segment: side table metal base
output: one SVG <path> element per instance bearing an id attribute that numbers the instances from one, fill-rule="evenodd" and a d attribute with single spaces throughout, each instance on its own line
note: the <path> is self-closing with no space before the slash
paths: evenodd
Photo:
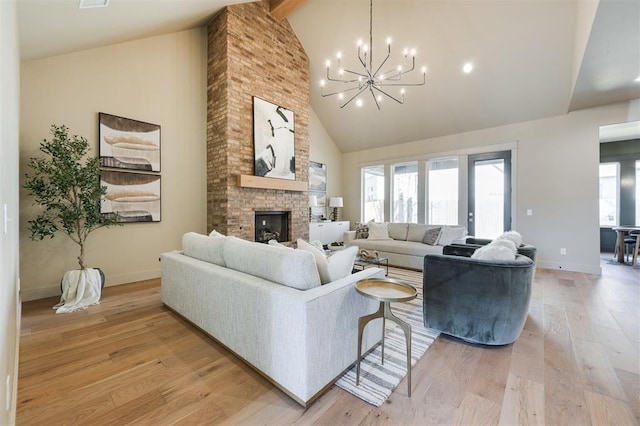
<path id="1" fill-rule="evenodd" d="M 356 382 L 357 387 L 359 384 L 361 357 L 362 343 L 362 335 L 365 328 L 368 323 L 373 320 L 379 318 L 383 318 L 382 333 L 382 352 L 381 356 L 382 364 L 384 364 L 384 355 L 385 329 L 386 319 L 392 320 L 394 322 L 402 329 L 405 335 L 407 351 L 407 372 L 408 396 L 411 397 L 411 326 L 407 323 L 394 315 L 391 310 L 390 306 L 390 302 L 381 302 L 378 311 L 372 314 L 360 317 L 358 321 L 358 354 Z"/>

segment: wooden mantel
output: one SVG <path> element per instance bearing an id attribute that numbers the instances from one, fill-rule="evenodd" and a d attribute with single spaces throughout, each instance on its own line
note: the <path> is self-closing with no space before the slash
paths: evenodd
<path id="1" fill-rule="evenodd" d="M 279 20 L 283 20 L 285 18 L 300 6 L 308 0 L 270 0 L 270 8 L 271 14 Z"/>
<path id="2" fill-rule="evenodd" d="M 303 192 L 308 190 L 308 182 L 271 178 L 249 175 L 238 175 L 238 186 L 249 188 L 270 189 Z"/>

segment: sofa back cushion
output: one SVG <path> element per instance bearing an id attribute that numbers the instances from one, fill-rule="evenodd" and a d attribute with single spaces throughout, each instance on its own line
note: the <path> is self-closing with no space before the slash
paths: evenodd
<path id="1" fill-rule="evenodd" d="M 407 240 L 407 236 L 409 224 L 407 223 L 389 223 L 388 231 L 389 237 L 395 240 L 405 241 Z"/>
<path id="2" fill-rule="evenodd" d="M 433 225 L 422 224 L 414 223 L 410 223 L 408 229 L 407 241 L 422 242 L 426 231 L 431 228 L 436 227 Z"/>
<path id="3" fill-rule="evenodd" d="M 227 268 L 242 272 L 287 286 L 303 290 L 309 289 L 320 286 L 320 280 L 313 255 L 300 250 L 291 250 L 259 243 L 251 242 L 234 237 L 226 237 L 224 245 L 224 258 Z"/>
<path id="4" fill-rule="evenodd" d="M 215 264 L 224 267 L 226 266 L 223 255 L 223 245 L 227 237 L 211 237 L 193 232 L 188 232 L 183 235 L 182 242 L 183 251 L 185 255 L 207 262 Z"/>

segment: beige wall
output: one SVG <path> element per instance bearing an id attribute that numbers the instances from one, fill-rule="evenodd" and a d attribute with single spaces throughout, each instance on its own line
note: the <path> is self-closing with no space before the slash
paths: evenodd
<path id="1" fill-rule="evenodd" d="M 384 163 L 397 159 L 437 157 L 439 153 L 466 152 L 491 149 L 502 146 L 515 146 L 514 227 L 524 236 L 525 240 L 537 246 L 539 251 L 538 264 L 547 268 L 599 273 L 598 171 L 599 157 L 599 126 L 640 119 L 640 101 L 578 111 L 562 116 L 409 143 L 390 147 L 345 154 L 343 158 L 343 191 L 345 198 L 345 217 L 352 221 L 360 219 L 360 184 L 359 167 L 364 164 Z M 567 255 L 560 255 L 560 247 L 567 249 Z M 533 210 L 533 216 L 525 215 L 528 208 Z"/>
<path id="2" fill-rule="evenodd" d="M 310 109 L 310 137 L 309 160 L 312 161 L 322 163 L 327 165 L 327 205 L 330 196 L 344 196 L 342 192 L 343 188 L 342 170 L 342 154 L 337 147 L 318 118 L 313 109 Z M 324 214 L 328 217 L 329 213 L 329 208 Z"/>
<path id="3" fill-rule="evenodd" d="M 16 1 L 0 1 L 0 51 L 2 55 L 0 62 L 0 244 L 0 402 L 0 424 L 5 425 L 15 423 L 16 392 L 17 386 L 18 341 L 20 325 L 18 235 L 18 190 L 19 172 L 17 167 L 19 143 L 18 135 L 19 125 L 19 64 Z M 9 410 L 5 406 L 5 401 L 9 401 Z"/>
<path id="4" fill-rule="evenodd" d="M 93 146 L 97 156 L 97 113 L 103 112 L 161 125 L 161 171 L 162 221 L 158 223 L 127 224 L 123 226 L 98 230 L 89 236 L 86 259 L 88 265 L 99 267 L 106 273 L 107 286 L 160 276 L 159 253 L 181 248 L 181 237 L 185 231 L 206 232 L 206 90 L 206 32 L 202 28 L 22 63 L 21 75 L 20 170 L 23 175 L 29 157 L 39 155 L 38 147 L 41 140 L 48 137 L 51 123 L 64 124 L 70 128 L 71 133 L 85 136 Z M 77 246 L 62 233 L 50 240 L 32 242 L 28 237 L 27 221 L 34 216 L 35 208 L 22 189 L 20 196 L 20 267 L 24 300 L 29 300 L 60 294 L 59 286 L 60 278 L 66 270 L 77 268 Z"/>

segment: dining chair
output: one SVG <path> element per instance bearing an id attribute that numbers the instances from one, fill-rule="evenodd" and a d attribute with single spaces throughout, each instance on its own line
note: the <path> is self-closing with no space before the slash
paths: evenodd
<path id="1" fill-rule="evenodd" d="M 640 230 L 633 230 L 629 232 L 629 235 L 634 237 L 634 244 L 632 250 L 632 264 L 634 269 L 638 267 L 637 263 L 640 250 Z"/>

